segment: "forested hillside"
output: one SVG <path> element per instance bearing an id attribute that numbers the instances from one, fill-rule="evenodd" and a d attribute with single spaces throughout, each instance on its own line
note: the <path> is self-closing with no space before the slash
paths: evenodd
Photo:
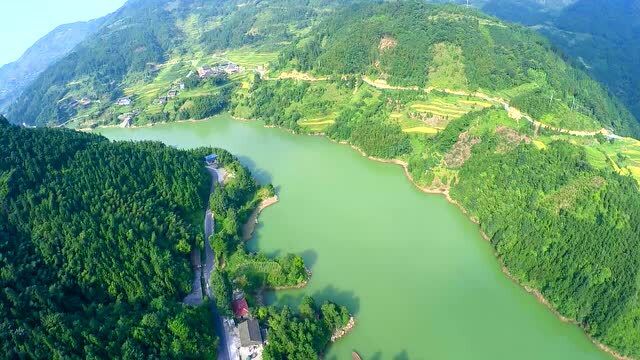
<path id="1" fill-rule="evenodd" d="M 471 9 L 454 6 L 431 6 L 418 1 L 411 1 L 376 5 L 357 5 L 343 11 L 317 28 L 312 35 L 302 38 L 280 57 L 280 69 L 292 68 L 321 75 L 364 74 L 383 80 L 392 85 L 412 86 L 477 91 L 498 95 L 510 101 L 514 106 L 540 120 L 560 124 L 564 128 L 585 129 L 597 126 L 609 128 L 620 134 L 640 136 L 640 125 L 621 103 L 610 95 L 584 73 L 567 64 L 546 40 L 534 32 L 515 25 L 506 24 Z"/>
<path id="2" fill-rule="evenodd" d="M 564 6 L 554 7 L 555 2 L 548 1 L 544 5 L 534 0 L 493 0 L 485 3 L 471 3 L 484 11 L 507 21 L 516 22 L 529 26 L 545 36 L 569 58 L 575 66 L 585 71 L 601 82 L 630 109 L 636 118 L 640 117 L 640 94 L 637 84 L 640 80 L 640 72 L 637 65 L 640 61 L 640 2 L 633 0 L 601 1 L 597 0 L 573 0 Z"/>
<path id="3" fill-rule="evenodd" d="M 547 43 L 525 30 L 501 24 L 459 8 L 428 6 L 416 3 L 392 4 L 353 9 L 320 25 L 321 30 L 286 49 L 271 73 L 256 77 L 250 89 L 237 99 L 232 110 L 237 116 L 263 119 L 267 124 L 285 127 L 304 133 L 322 133 L 335 140 L 352 144 L 369 156 L 394 160 L 405 166 L 413 181 L 426 191 L 446 192 L 478 221 L 508 272 L 520 283 L 541 293 L 560 314 L 576 321 L 592 337 L 624 355 L 640 356 L 640 304 L 637 300 L 640 258 L 640 195 L 637 182 L 640 178 L 640 142 L 596 133 L 574 133 L 546 128 L 517 116 L 508 108 L 486 96 L 437 89 L 474 88 L 514 96 L 510 103 L 542 120 L 549 114 L 550 93 L 562 98 L 555 109 L 566 105 L 560 90 L 571 94 L 569 108 L 575 99 L 596 108 L 607 103 L 608 95 L 584 74 L 569 68 L 549 48 Z M 486 37 L 493 36 L 496 54 L 486 53 Z M 431 23 L 429 28 L 402 27 L 410 18 L 415 23 Z M 620 105 L 600 107 L 602 115 L 615 108 L 627 114 Z M 581 84 L 581 91 L 568 92 L 567 84 Z M 435 70 L 424 67 L 425 62 L 437 65 Z M 484 36 L 463 36 L 467 31 Z M 469 56 L 477 66 L 469 69 Z M 539 83 L 528 76 L 541 76 Z M 594 118 L 597 112 L 582 114 Z M 435 90 L 425 91 L 431 85 Z"/>
<path id="4" fill-rule="evenodd" d="M 5 358 L 131 358 L 139 356 L 161 358 L 214 358 L 216 342 L 208 308 L 187 308 L 178 302 L 190 289 L 191 270 L 188 253 L 202 239 L 200 226 L 191 224 L 193 214 L 201 212 L 209 180 L 196 156 L 155 143 L 111 143 L 102 137 L 61 130 L 28 130 L 9 125 L 5 119 L 0 119 L 0 287 L 0 345 Z"/>
<path id="5" fill-rule="evenodd" d="M 173 73 L 169 77 L 175 80 L 175 71 L 184 76 L 193 71 L 192 61 L 206 63 L 210 52 L 247 45 L 258 45 L 273 49 L 281 43 L 290 41 L 314 23 L 314 19 L 325 16 L 329 10 L 345 1 L 331 0 L 318 0 L 303 2 L 288 0 L 255 1 L 227 0 L 206 1 L 202 0 L 139 0 L 127 2 L 123 8 L 109 17 L 98 32 L 81 43 L 74 51 L 46 70 L 24 92 L 8 110 L 7 115 L 11 122 L 39 125 L 61 124 L 76 118 L 102 118 L 112 121 L 121 113 L 112 108 L 114 101 L 121 96 L 130 95 L 126 89 L 148 83 L 163 74 L 163 70 L 168 66 Z M 190 106 L 190 101 L 177 104 L 167 104 L 166 112 L 174 113 Z M 160 114 L 150 117 L 151 122 L 178 119 Z M 81 99 L 91 100 L 90 104 L 78 104 Z M 188 69 L 178 70 L 180 65 L 191 65 Z M 170 89 L 155 89 L 159 94 Z M 151 101 L 141 101 L 146 106 L 151 105 Z M 134 109 L 141 110 L 138 104 L 134 102 Z M 134 101 L 142 94 L 134 93 Z M 198 94 L 189 98 L 202 96 Z"/>

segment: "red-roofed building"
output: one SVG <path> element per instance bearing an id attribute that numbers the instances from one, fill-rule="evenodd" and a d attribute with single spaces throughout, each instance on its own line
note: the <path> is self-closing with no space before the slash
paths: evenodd
<path id="1" fill-rule="evenodd" d="M 232 301 L 232 305 L 233 311 L 236 318 L 244 318 L 248 316 L 249 314 L 249 308 L 246 299 L 243 298 Z"/>

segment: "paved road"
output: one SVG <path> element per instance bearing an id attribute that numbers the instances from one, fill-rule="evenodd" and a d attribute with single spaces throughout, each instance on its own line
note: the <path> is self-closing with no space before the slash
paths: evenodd
<path id="1" fill-rule="evenodd" d="M 216 306 L 215 300 L 210 285 L 211 272 L 215 271 L 215 255 L 209 239 L 214 232 L 215 224 L 215 220 L 207 202 L 207 208 L 204 221 L 205 241 L 205 260 L 202 269 L 202 281 L 204 282 L 205 294 L 210 300 L 210 304 L 214 322 L 215 330 L 220 340 L 218 348 L 218 360 L 235 360 L 239 359 L 234 349 L 230 349 L 230 340 L 233 336 L 228 327 L 224 326 L 223 318 L 220 314 Z M 207 166 L 207 169 L 212 178 L 211 191 L 212 193 L 216 184 L 222 182 L 224 175 L 224 170 Z"/>
<path id="2" fill-rule="evenodd" d="M 183 302 L 188 305 L 195 306 L 201 305 L 203 301 L 202 282 L 201 258 L 200 249 L 194 248 L 191 253 L 191 261 L 194 272 L 194 277 L 192 287 L 192 292 L 186 296 Z"/>

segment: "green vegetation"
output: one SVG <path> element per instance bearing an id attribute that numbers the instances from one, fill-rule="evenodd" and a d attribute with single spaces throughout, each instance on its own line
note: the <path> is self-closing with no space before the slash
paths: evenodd
<path id="1" fill-rule="evenodd" d="M 246 251 L 240 235 L 241 224 L 246 223 L 250 215 L 262 200 L 275 195 L 272 185 L 261 186 L 256 183 L 248 170 L 226 152 L 217 150 L 220 165 L 229 173 L 224 185 L 216 187 L 210 198 L 210 206 L 215 215 L 216 223 L 216 232 L 212 237 L 220 268 L 212 274 L 211 283 L 218 308 L 223 315 L 231 314 L 230 305 L 234 288 L 242 290 L 252 305 L 259 305 L 256 298 L 263 290 L 298 286 L 306 284 L 309 277 L 301 257 L 291 254 L 275 259 L 270 258 L 262 253 L 251 254 Z M 316 359 L 326 348 L 333 333 L 342 328 L 349 322 L 350 314 L 346 308 L 326 301 L 319 309 L 312 298 L 305 297 L 300 306 L 300 314 L 294 314 L 287 308 L 280 309 L 260 307 L 253 313 L 261 322 L 269 328 L 269 341 L 265 348 L 264 359 Z"/>
<path id="2" fill-rule="evenodd" d="M 190 289 L 191 271 L 187 254 L 201 239 L 200 226 L 188 222 L 193 213 L 201 211 L 208 181 L 199 157 L 155 143 L 111 143 L 102 137 L 68 131 L 44 129 L 32 130 L 17 128 L 0 119 L 0 230 L 0 323 L 1 351 L 8 358 L 105 358 L 138 356 L 168 358 L 215 358 L 216 339 L 207 308 L 186 308 L 179 302 Z"/>
<path id="3" fill-rule="evenodd" d="M 626 104 L 636 118 L 640 117 L 640 90 L 636 85 L 640 80 L 640 70 L 637 65 L 640 61 L 639 43 L 640 35 L 640 13 L 633 1 L 602 1 L 580 0 L 558 11 L 549 12 L 537 2 L 530 0 L 513 0 L 507 1 L 493 0 L 482 7 L 484 11 L 508 21 L 515 21 L 529 26 L 540 25 L 539 32 L 546 36 L 556 46 L 571 58 L 576 67 L 581 68 L 606 85 L 610 91 Z"/>
<path id="4" fill-rule="evenodd" d="M 229 175 L 223 186 L 217 186 L 210 198 L 210 207 L 215 215 L 216 225 L 216 231 L 212 238 L 212 245 L 227 278 L 233 283 L 234 287 L 244 290 L 247 294 L 252 294 L 267 288 L 294 287 L 305 283 L 309 279 L 303 261 L 300 256 L 290 254 L 277 259 L 272 259 L 261 253 L 253 254 L 246 251 L 241 236 L 241 228 L 249 219 L 251 214 L 261 201 L 274 195 L 274 190 L 271 185 L 261 186 L 256 183 L 248 170 L 232 157 L 223 157 L 220 162 Z"/>
<path id="5" fill-rule="evenodd" d="M 592 336 L 626 354 L 639 354 L 636 340 L 640 333 L 635 321 L 639 305 L 635 299 L 639 274 L 636 270 L 640 255 L 637 249 L 638 219 L 640 202 L 637 181 L 628 175 L 636 175 L 640 151 L 637 141 L 630 139 L 609 140 L 603 136 L 578 137 L 535 128 L 529 121 L 511 119 L 503 108 L 477 106 L 458 116 L 438 117 L 436 133 L 402 132 L 401 125 L 406 129 L 435 126 L 434 119 L 405 116 L 424 103 L 478 104 L 481 100 L 460 96 L 446 95 L 446 102 L 419 90 L 378 90 L 358 81 L 350 82 L 342 79 L 313 82 L 286 80 L 257 80 L 244 102 L 268 123 L 302 130 L 290 109 L 303 109 L 308 100 L 326 89 L 343 87 L 349 89 L 334 101 L 335 121 L 324 130 L 328 137 L 358 146 L 368 155 L 405 160 L 415 182 L 427 188 L 446 190 L 480 222 L 504 264 L 518 281 L 539 290 L 561 314 L 574 319 Z"/>
<path id="6" fill-rule="evenodd" d="M 615 346 L 625 353 L 638 355 L 637 340 L 640 329 L 629 323 L 623 332 L 612 330 L 621 319 L 637 312 L 638 268 L 640 253 L 637 246 L 640 218 L 640 197 L 637 184 L 632 178 L 619 176 L 610 171 L 597 170 L 590 166 L 583 150 L 564 142 L 553 142 L 543 152 L 530 145 L 520 145 L 506 153 L 496 153 L 497 143 L 486 137 L 482 143 L 474 148 L 474 154 L 461 168 L 458 182 L 451 190 L 451 195 L 478 218 L 504 264 L 519 281 L 540 290 L 560 313 L 577 321 L 594 337 L 601 340 L 616 338 Z"/>
<path id="7" fill-rule="evenodd" d="M 313 299 L 306 296 L 302 301 L 296 314 L 287 307 L 280 309 L 272 308 L 259 310 L 259 319 L 269 324 L 269 341 L 264 350 L 263 356 L 266 360 L 289 359 L 310 359 L 317 358 L 317 354 L 322 353 L 329 343 L 332 334 L 337 330 L 342 328 L 348 324 L 350 317 L 348 310 L 344 306 L 340 307 L 330 302 L 326 302 L 318 308 Z"/>
<path id="8" fill-rule="evenodd" d="M 629 112 L 583 72 L 575 69 L 562 60 L 545 40 L 533 32 L 514 25 L 502 24 L 474 10 L 451 6 L 435 6 L 416 1 L 404 1 L 375 5 L 358 5 L 350 7 L 318 26 L 312 34 L 297 41 L 281 55 L 278 65 L 280 69 L 290 68 L 322 75 L 365 74 L 384 80 L 393 85 L 428 87 L 453 87 L 458 90 L 481 91 L 491 94 L 505 93 L 514 88 L 520 89 L 521 95 L 506 100 L 517 100 L 520 109 L 528 113 L 537 112 L 538 118 L 554 125 L 562 125 L 578 130 L 606 127 L 627 135 L 640 135 L 640 126 Z M 539 101 L 548 101 L 552 106 L 539 107 Z"/>

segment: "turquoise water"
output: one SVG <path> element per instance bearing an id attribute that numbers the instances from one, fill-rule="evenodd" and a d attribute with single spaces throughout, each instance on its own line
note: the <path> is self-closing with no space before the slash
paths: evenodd
<path id="1" fill-rule="evenodd" d="M 263 212 L 255 237 L 249 245 L 271 254 L 294 252 L 302 255 L 313 272 L 309 286 L 301 290 L 278 292 L 271 300 L 278 303 L 294 303 L 305 294 L 347 305 L 358 319 L 354 331 L 331 347 L 326 355 L 326 359 L 350 359 L 351 351 L 356 350 L 366 359 L 611 359 L 608 355 L 597 349 L 576 326 L 563 323 L 534 298 L 504 276 L 489 244 L 481 238 L 476 226 L 441 196 L 422 194 L 410 184 L 399 167 L 367 160 L 348 147 L 336 145 L 323 138 L 293 135 L 283 130 L 263 128 L 260 123 L 235 121 L 225 115 L 205 122 L 170 124 L 138 129 L 102 129 L 103 135 L 116 140 L 157 140 L 182 148 L 213 146 L 226 148 L 238 156 L 260 181 L 274 183 L 281 201 Z"/>

